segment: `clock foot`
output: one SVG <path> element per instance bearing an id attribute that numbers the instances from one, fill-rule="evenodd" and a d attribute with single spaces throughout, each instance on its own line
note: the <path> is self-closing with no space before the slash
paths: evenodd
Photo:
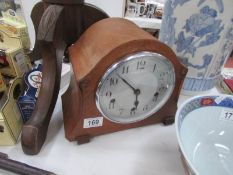
<path id="1" fill-rule="evenodd" d="M 84 135 L 82 136 L 78 136 L 77 139 L 77 144 L 79 145 L 84 144 L 90 142 L 90 136 L 88 135 Z"/>
<path id="2" fill-rule="evenodd" d="M 175 120 L 174 116 L 164 119 L 163 124 L 166 126 L 173 124 Z"/>

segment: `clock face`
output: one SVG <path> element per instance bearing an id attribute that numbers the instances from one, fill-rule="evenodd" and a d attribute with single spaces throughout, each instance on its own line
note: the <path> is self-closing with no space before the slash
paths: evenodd
<path id="1" fill-rule="evenodd" d="M 161 55 L 156 53 L 150 52 L 141 52 L 128 56 L 124 58 L 119 62 L 110 67 L 103 76 L 98 86 L 96 93 L 96 104 L 98 109 L 103 116 L 112 121 L 118 123 L 130 123 L 142 120 L 150 116 L 156 112 L 164 105 L 171 95 L 173 91 L 175 83 L 175 73 L 174 68 L 172 64 L 168 59 Z"/>

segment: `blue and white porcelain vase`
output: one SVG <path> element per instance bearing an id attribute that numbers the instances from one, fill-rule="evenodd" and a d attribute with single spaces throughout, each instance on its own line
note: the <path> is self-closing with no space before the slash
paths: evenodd
<path id="1" fill-rule="evenodd" d="M 213 88 L 220 77 L 222 68 L 225 62 L 233 48 L 233 0 L 167 0 L 165 4 L 164 13 L 159 38 L 163 42 L 170 46 L 177 55 L 181 62 L 188 67 L 188 72 L 183 85 L 183 93 L 196 92 L 200 92 L 207 91 Z"/>

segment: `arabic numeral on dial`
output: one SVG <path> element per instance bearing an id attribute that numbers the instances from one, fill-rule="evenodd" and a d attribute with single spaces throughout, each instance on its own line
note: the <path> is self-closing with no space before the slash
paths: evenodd
<path id="1" fill-rule="evenodd" d="M 112 96 L 112 92 L 111 91 L 107 91 L 105 95 L 107 96 L 105 97 L 111 97 Z"/>
<path id="2" fill-rule="evenodd" d="M 113 86 L 118 84 L 118 78 L 112 78 L 114 77 L 110 78 L 110 86 Z"/>
<path id="3" fill-rule="evenodd" d="M 153 97 L 152 101 L 155 102 L 157 101 L 159 94 L 160 93 L 156 92 Z"/>
<path id="4" fill-rule="evenodd" d="M 130 112 L 130 115 L 135 115 L 136 111 L 136 109 L 137 108 L 133 107 Z"/>
<path id="5" fill-rule="evenodd" d="M 164 77 L 165 75 L 165 73 L 163 71 L 161 74 L 160 72 L 160 77 Z"/>
<path id="6" fill-rule="evenodd" d="M 122 70 L 122 74 L 127 74 L 129 71 L 129 66 L 123 66 Z"/>
<path id="7" fill-rule="evenodd" d="M 153 72 L 155 72 L 156 68 L 156 63 L 153 68 Z"/>
<path id="8" fill-rule="evenodd" d="M 137 70 L 141 69 L 145 69 L 146 61 L 145 60 L 141 60 L 137 62 Z"/>
<path id="9" fill-rule="evenodd" d="M 109 109 L 114 109 L 116 100 L 115 99 L 111 99 L 109 105 Z"/>
<path id="10" fill-rule="evenodd" d="M 166 76 L 168 76 L 169 72 L 163 72 L 161 73 L 160 74 L 161 79 L 162 78 Z"/>
<path id="11" fill-rule="evenodd" d="M 149 107 L 150 106 L 146 105 L 143 107 L 143 111 L 147 111 Z"/>
<path id="12" fill-rule="evenodd" d="M 159 86 L 159 92 L 167 90 L 167 87 L 163 85 L 162 84 L 160 88 Z"/>
<path id="13" fill-rule="evenodd" d="M 123 114 L 124 110 L 125 109 L 121 108 L 119 110 L 121 116 Z"/>

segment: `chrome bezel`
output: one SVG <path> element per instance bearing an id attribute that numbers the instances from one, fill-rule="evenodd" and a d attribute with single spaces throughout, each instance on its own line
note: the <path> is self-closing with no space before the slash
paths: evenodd
<path id="1" fill-rule="evenodd" d="M 96 104 L 97 108 L 102 115 L 107 119 L 115 123 L 120 123 L 125 124 L 130 123 L 134 123 L 145 119 L 157 112 L 157 111 L 161 109 L 161 107 L 165 104 L 172 94 L 173 91 L 175 86 L 175 79 L 176 81 L 175 75 L 175 71 L 174 67 L 172 63 L 169 59 L 165 57 L 160 54 L 152 52 L 146 51 L 142 51 L 132 54 L 128 55 L 124 57 L 118 62 L 109 67 L 104 74 L 98 84 L 96 92 Z M 103 84 L 106 79 L 112 72 L 123 64 L 132 60 L 133 59 L 139 58 L 140 57 L 155 57 L 163 61 L 167 62 L 167 64 L 171 66 L 173 74 L 173 78 L 172 76 L 173 82 L 169 92 L 165 94 L 165 95 L 163 99 L 160 103 L 151 110 L 145 115 L 139 115 L 136 120 L 124 121 L 115 120 L 105 114 L 101 108 L 100 101 L 99 103 L 100 95 L 100 91 Z"/>

